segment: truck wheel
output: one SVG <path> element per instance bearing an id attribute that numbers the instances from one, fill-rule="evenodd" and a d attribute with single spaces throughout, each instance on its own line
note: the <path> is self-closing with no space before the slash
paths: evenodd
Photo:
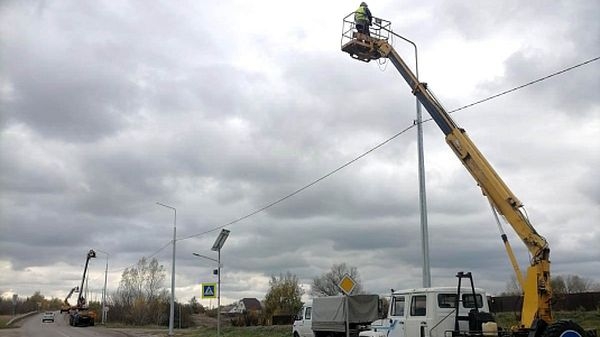
<path id="1" fill-rule="evenodd" d="M 586 332 L 577 324 L 571 321 L 562 320 L 552 324 L 548 327 L 542 337 L 583 337 L 587 336 Z"/>

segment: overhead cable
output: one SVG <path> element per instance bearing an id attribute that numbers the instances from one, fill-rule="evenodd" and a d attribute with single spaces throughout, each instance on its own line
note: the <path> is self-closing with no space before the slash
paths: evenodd
<path id="1" fill-rule="evenodd" d="M 580 63 L 570 67 L 564 69 L 543 77 L 535 80 L 513 88 L 491 96 L 461 107 L 450 111 L 447 113 L 453 113 L 476 105 L 499 97 L 518 90 L 522 89 L 526 87 L 543 81 L 553 77 L 567 72 L 577 68 L 599 60 L 600 56 L 599 56 Z"/>
<path id="2" fill-rule="evenodd" d="M 218 230 L 246 219 L 252 216 L 262 212 L 294 196 L 311 187 L 324 180 L 345 168 L 383 146 L 404 133 L 416 126 L 418 124 L 413 124 L 389 138 L 378 144 L 374 147 L 364 152 L 358 156 L 326 174 L 306 185 L 256 210 L 223 225 L 211 229 L 204 232 L 184 237 L 176 240 L 179 241 L 184 240 L 200 236 Z"/>
<path id="3" fill-rule="evenodd" d="M 324 180 L 378 149 L 419 124 L 414 121 L 413 125 L 409 126 L 356 157 L 323 176 L 300 188 L 260 208 L 227 223 L 202 232 L 177 239 L 179 241 L 197 237 L 216 231 L 244 220 L 264 211 L 298 194 Z M 535 80 L 513 88 L 466 105 L 447 112 L 452 113 L 469 108 L 476 105 L 516 91 L 564 73 L 593 62 L 598 61 L 600 57 L 596 57 Z M 433 120 L 430 118 L 421 122 L 421 124 Z"/>
<path id="4" fill-rule="evenodd" d="M 335 174 L 345 168 L 380 148 L 411 129 L 418 125 L 415 120 L 413 124 L 400 131 L 349 161 L 308 184 L 260 208 L 227 223 L 202 232 L 177 239 L 176 241 L 181 241 L 201 236 L 213 232 L 242 221 L 266 210 L 304 191 Z M 558 75 L 568 72 L 577 68 L 591 63 L 600 60 L 599 56 L 588 60 L 532 81 L 502 92 L 477 101 L 452 110 L 448 112 L 449 114 L 466 109 L 516 91 L 551 78 Z M 172 239 L 164 245 L 148 256 L 149 259 L 153 258 L 170 245 L 172 244 Z M 113 269 L 114 272 L 123 271 L 136 265 L 134 264 L 125 267 Z M 420 122 L 425 124 L 433 119 L 429 118 Z"/>

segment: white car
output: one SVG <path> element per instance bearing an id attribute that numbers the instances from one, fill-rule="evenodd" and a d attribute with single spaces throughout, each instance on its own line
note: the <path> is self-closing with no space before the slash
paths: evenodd
<path id="1" fill-rule="evenodd" d="M 54 323 L 55 319 L 55 313 L 53 312 L 46 312 L 42 314 L 42 319 L 41 319 L 43 323 L 46 322 L 50 322 Z"/>

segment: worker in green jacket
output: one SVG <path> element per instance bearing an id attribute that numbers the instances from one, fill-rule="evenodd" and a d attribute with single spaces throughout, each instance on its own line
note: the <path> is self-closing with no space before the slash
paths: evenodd
<path id="1" fill-rule="evenodd" d="M 367 34 L 365 35 L 370 36 L 369 30 L 369 26 L 371 26 L 372 16 L 367 4 L 365 2 L 361 2 L 360 6 L 355 12 L 354 18 L 357 31 L 360 33 Z"/>

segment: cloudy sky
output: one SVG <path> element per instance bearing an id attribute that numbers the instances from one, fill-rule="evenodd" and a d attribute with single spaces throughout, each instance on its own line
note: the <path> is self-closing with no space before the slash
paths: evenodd
<path id="1" fill-rule="evenodd" d="M 191 256 L 193 252 L 216 257 L 210 249 L 222 225 L 252 213 L 325 175 L 414 123 L 416 100 L 391 63 L 359 63 L 340 51 L 342 18 L 359 4 L 346 1 L 115 1 L 1 1 L 0 5 L 0 294 L 28 296 L 37 291 L 61 298 L 80 281 L 87 251 L 92 248 L 109 254 L 109 291 L 116 290 L 123 270 L 145 256 L 155 256 L 170 272 L 173 211 L 155 204 L 160 201 L 177 209 L 176 297 L 184 302 L 201 293 L 199 283 L 214 281 L 212 262 Z M 421 272 L 416 131 L 414 127 L 367 156 L 281 203 L 226 227 L 232 232 L 222 251 L 224 303 L 244 297 L 264 298 L 270 276 L 289 271 L 297 275 L 308 292 L 311 279 L 327 271 L 332 264 L 345 262 L 358 268 L 365 290 L 378 293 L 421 285 Z M 550 242 L 553 274 L 575 274 L 600 282 L 600 98 L 600 62 L 592 62 L 558 76 L 453 114 L 523 203 L 534 226 Z M 380 1 L 368 2 L 374 15 L 391 20 L 394 31 L 418 43 L 420 76 L 449 111 L 600 56 L 600 2 L 587 0 L 539 1 L 434 1 Z M 445 142 L 435 123 L 424 123 L 425 156 L 432 281 L 435 286 L 454 285 L 457 270 L 473 271 L 478 285 L 495 294 L 504 290 L 512 272 L 487 201 Z M 90 288 L 99 295 L 107 256 L 100 252 L 90 267 Z M 527 252 L 509 226 L 505 227 L 523 267 L 529 262 Z M 412 47 L 395 38 L 394 45 L 409 65 L 414 63 Z"/>

